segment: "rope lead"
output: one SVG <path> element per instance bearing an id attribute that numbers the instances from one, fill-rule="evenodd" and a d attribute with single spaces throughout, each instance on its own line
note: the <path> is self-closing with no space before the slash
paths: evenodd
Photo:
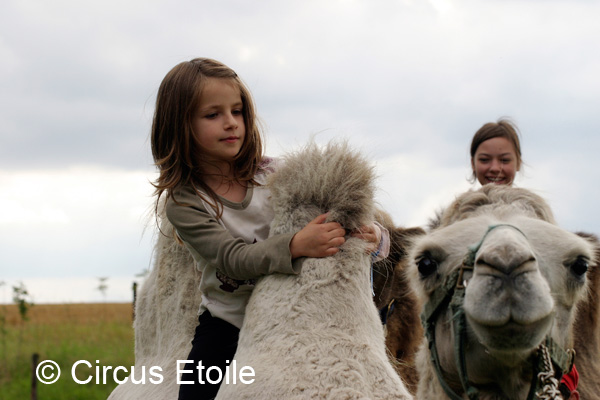
<path id="1" fill-rule="evenodd" d="M 538 349 L 541 354 L 541 358 L 543 363 L 543 369 L 538 374 L 538 378 L 542 389 L 538 392 L 535 393 L 539 400 L 561 400 L 562 396 L 559 390 L 559 381 L 555 378 L 555 374 L 550 353 L 548 347 L 542 343 Z"/>

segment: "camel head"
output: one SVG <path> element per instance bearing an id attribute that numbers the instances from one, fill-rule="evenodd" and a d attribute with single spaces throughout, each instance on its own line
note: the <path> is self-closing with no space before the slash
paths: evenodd
<path id="1" fill-rule="evenodd" d="M 588 266 L 593 260 L 593 249 L 588 241 L 557 226 L 548 205 L 538 196 L 523 189 L 489 185 L 461 196 L 441 215 L 439 225 L 416 241 L 409 258 L 411 265 L 409 274 L 425 307 L 422 316 L 429 344 L 421 349 L 418 364 L 421 381 L 419 388 L 420 398 L 460 398 L 499 399 L 518 399 L 535 398 L 535 392 L 554 390 L 562 374 L 571 368 L 573 354 L 566 350 L 572 347 L 571 328 L 577 304 L 586 295 Z"/>

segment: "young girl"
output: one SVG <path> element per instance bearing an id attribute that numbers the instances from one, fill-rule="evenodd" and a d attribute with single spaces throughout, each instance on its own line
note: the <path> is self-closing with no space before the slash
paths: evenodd
<path id="1" fill-rule="evenodd" d="M 520 141 L 517 126 L 506 119 L 501 119 L 496 122 L 486 123 L 476 132 L 472 140 L 470 151 L 471 157 L 472 181 L 478 180 L 481 185 L 490 184 L 503 184 L 512 186 L 516 173 L 520 170 L 522 163 Z M 577 387 L 579 376 L 574 364 L 572 369 L 569 373 L 564 375 L 561 381 L 560 389 L 565 399 L 578 399 Z"/>
<path id="2" fill-rule="evenodd" d="M 520 142 L 517 127 L 512 123 L 505 119 L 501 119 L 497 122 L 492 122 L 484 124 L 475 134 L 472 140 L 470 151 L 472 172 L 473 170 L 472 181 L 478 180 L 481 185 L 491 183 L 512 185 L 516 174 L 521 169 L 521 153 Z"/>
<path id="3" fill-rule="evenodd" d="M 345 229 L 336 222 L 325 222 L 327 214 L 321 215 L 295 234 L 283 234 L 268 238 L 273 212 L 269 205 L 269 190 L 265 187 L 266 177 L 276 169 L 277 161 L 263 157 L 261 135 L 257 125 L 253 101 L 248 90 L 233 70 L 215 60 L 200 58 L 178 64 L 166 76 L 159 87 L 151 135 L 152 153 L 160 174 L 155 185 L 157 213 L 161 195 L 166 194 L 166 213 L 175 230 L 176 237 L 187 246 L 202 273 L 200 288 L 202 295 L 198 323 L 182 381 L 194 381 L 194 384 L 180 384 L 179 399 L 209 399 L 215 397 L 220 384 L 209 384 L 218 378 L 217 374 L 207 377 L 205 373 L 213 365 L 223 372 L 235 353 L 246 306 L 256 278 L 271 273 L 299 274 L 301 270 L 301 257 L 325 257 L 337 253 L 344 242 Z M 369 241 L 371 251 L 380 245 L 382 231 L 375 225 L 369 225 L 353 235 Z"/>

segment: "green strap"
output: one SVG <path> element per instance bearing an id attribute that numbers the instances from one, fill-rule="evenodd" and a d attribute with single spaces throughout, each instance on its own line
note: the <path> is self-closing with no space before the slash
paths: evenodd
<path id="1" fill-rule="evenodd" d="M 574 361 L 574 351 L 566 351 L 550 337 L 548 336 L 546 340 L 546 345 L 549 350 L 553 364 L 560 369 L 562 374 L 569 373 L 573 367 Z"/>
<path id="2" fill-rule="evenodd" d="M 437 350 L 435 338 L 435 323 L 431 323 L 424 323 L 425 327 L 426 335 L 428 340 L 428 344 L 430 352 L 430 359 L 435 369 L 436 375 L 441 386 L 444 391 L 448 396 L 452 400 L 465 400 L 453 391 L 449 386 L 443 376 L 443 374 L 439 360 L 439 356 Z"/>
<path id="3" fill-rule="evenodd" d="M 464 265 L 473 266 L 474 264 L 476 254 L 479 250 L 489 233 L 495 229 L 501 227 L 509 227 L 514 229 L 519 232 L 526 237 L 523 231 L 513 225 L 509 224 L 497 224 L 493 225 L 490 225 L 479 242 L 472 246 L 469 246 L 467 255 L 464 261 Z"/>
<path id="4" fill-rule="evenodd" d="M 463 388 L 469 399 L 474 400 L 479 398 L 479 391 L 471 385 L 468 379 L 466 360 L 466 318 L 463 307 L 465 291 L 465 287 L 461 285 L 461 287 L 456 289 L 451 301 L 450 306 L 453 315 L 452 322 L 455 338 L 454 350 L 455 354 L 455 359 L 461 383 Z"/>
<path id="5" fill-rule="evenodd" d="M 446 308 L 456 297 L 455 292 L 460 272 L 461 271 L 457 270 L 450 274 L 441 286 L 431 295 L 430 300 L 425 306 L 423 313 L 421 317 L 427 339 L 430 352 L 430 359 L 435 369 L 436 375 L 442 388 L 451 400 L 463 400 L 463 397 L 454 392 L 449 386 L 444 378 L 436 346 L 435 327 L 435 322 L 440 311 Z"/>
<path id="6" fill-rule="evenodd" d="M 441 309 L 445 307 L 449 302 L 454 292 L 458 279 L 460 271 L 456 270 L 446 278 L 443 284 L 434 291 L 424 309 L 422 316 L 422 321 L 433 321 Z"/>

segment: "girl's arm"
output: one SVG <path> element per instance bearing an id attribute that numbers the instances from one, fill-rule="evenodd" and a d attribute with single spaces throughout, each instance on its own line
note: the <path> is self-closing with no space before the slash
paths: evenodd
<path id="1" fill-rule="evenodd" d="M 175 228 L 178 234 L 191 250 L 207 262 L 216 265 L 225 274 L 234 279 L 253 279 L 267 274 L 278 273 L 296 274 L 300 272 L 301 263 L 291 261 L 303 256 L 322 257 L 338 252 L 337 247 L 343 243 L 344 230 L 336 223 L 321 223 L 326 219 L 320 216 L 297 233 L 276 235 L 260 242 L 248 244 L 241 238 L 235 238 L 205 209 L 201 201 L 192 188 L 183 188 L 176 193 L 178 204 L 169 198 L 166 207 L 167 217 Z"/>

